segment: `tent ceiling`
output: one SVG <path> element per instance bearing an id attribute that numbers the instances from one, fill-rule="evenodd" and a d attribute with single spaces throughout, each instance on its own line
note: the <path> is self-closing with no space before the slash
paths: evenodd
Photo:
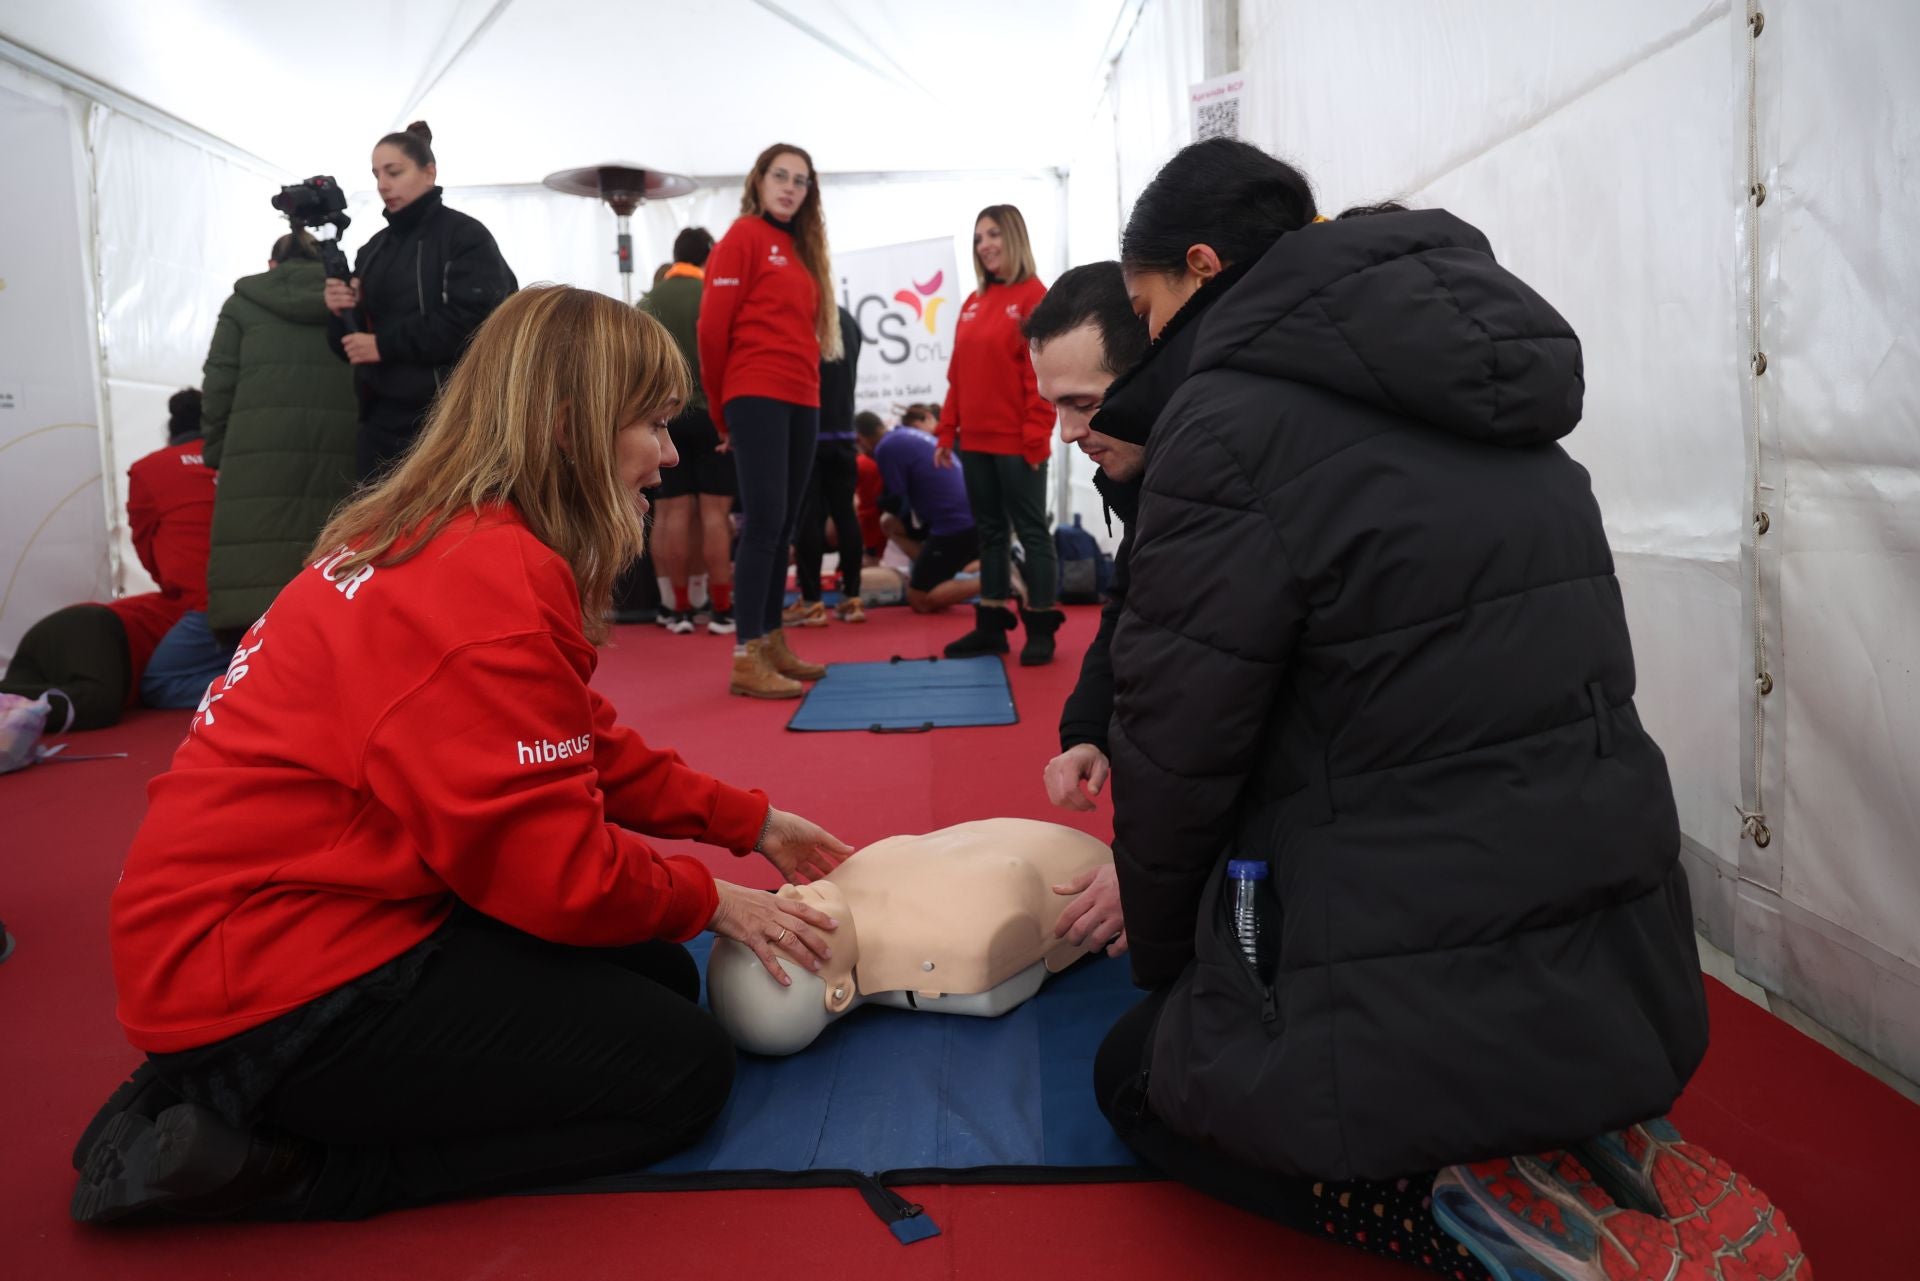
<path id="1" fill-rule="evenodd" d="M 352 188 L 366 171 L 366 144 L 405 119 L 424 116 L 435 126 L 444 182 L 461 185 L 534 182 L 556 169 L 623 157 L 685 173 L 738 173 L 776 138 L 806 146 L 829 172 L 1035 168 L 1065 164 L 1093 112 L 1108 42 L 1128 0 L 712 0 L 690 6 L 647 0 L 340 0 L 330 3 L 179 0 L 161 6 L 130 0 L 0 0 L 0 35 L 205 130 L 294 173 L 335 172 Z"/>

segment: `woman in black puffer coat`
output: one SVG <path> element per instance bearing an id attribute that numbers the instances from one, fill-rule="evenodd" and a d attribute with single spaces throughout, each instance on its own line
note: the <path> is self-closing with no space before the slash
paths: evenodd
<path id="1" fill-rule="evenodd" d="M 1305 177 L 1247 144 L 1215 139 L 1178 155 L 1139 198 L 1122 243 L 1129 292 L 1156 339 L 1147 359 L 1108 393 L 1106 413 L 1152 423 L 1126 597 L 1112 646 L 1114 848 L 1136 981 L 1153 994 L 1108 1037 L 1095 1074 L 1103 1109 L 1146 1161 L 1245 1208 L 1453 1272 L 1474 1257 L 1504 1267 L 1553 1249 L 1585 1264 L 1595 1238 L 1531 1239 L 1534 1207 L 1567 1194 L 1667 1241 L 1686 1206 L 1662 1205 L 1643 1166 L 1678 1158 L 1664 1115 L 1704 1055 L 1708 1028 L 1666 761 L 1636 714 L 1633 655 L 1612 558 L 1586 472 L 1557 443 L 1579 423 L 1584 385 L 1580 344 L 1564 318 L 1498 262 L 1478 230 L 1437 209 L 1319 220 Z M 1264 860 L 1270 959 L 1258 967 L 1242 957 L 1229 913 L 1228 859 Z M 1529 1156 L 1576 1146 L 1605 1195 Z"/>
<path id="2" fill-rule="evenodd" d="M 328 334 L 335 351 L 354 365 L 361 410 L 356 462 L 360 481 L 374 479 L 411 446 L 437 393 L 473 332 L 518 285 L 485 225 L 444 205 L 428 125 L 417 122 L 380 140 L 373 152 L 373 169 L 388 226 L 371 238 L 357 254 L 353 282 L 329 281 L 325 301 L 334 315 Z"/>

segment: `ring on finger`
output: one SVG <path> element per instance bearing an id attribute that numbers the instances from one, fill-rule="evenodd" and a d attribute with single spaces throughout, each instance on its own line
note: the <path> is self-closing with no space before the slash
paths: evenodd
<path id="1" fill-rule="evenodd" d="M 784 943 L 790 931 L 783 926 L 778 936 L 773 940 L 776 945 Z"/>

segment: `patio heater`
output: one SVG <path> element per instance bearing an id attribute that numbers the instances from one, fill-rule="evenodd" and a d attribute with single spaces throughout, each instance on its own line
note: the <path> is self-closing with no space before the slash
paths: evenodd
<path id="1" fill-rule="evenodd" d="M 662 172 L 627 163 L 611 163 L 550 173 L 543 180 L 543 185 L 559 192 L 603 200 L 616 213 L 616 249 L 625 303 L 633 304 L 632 274 L 634 269 L 629 218 L 644 201 L 675 198 L 693 192 L 697 186 L 694 180 L 683 175 Z"/>

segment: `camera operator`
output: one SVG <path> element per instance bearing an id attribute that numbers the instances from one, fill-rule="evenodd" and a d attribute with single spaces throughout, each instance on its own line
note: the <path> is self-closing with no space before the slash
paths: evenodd
<path id="1" fill-rule="evenodd" d="M 353 281 L 328 280 L 325 303 L 334 315 L 328 334 L 335 351 L 354 365 L 361 407 L 357 452 L 358 476 L 364 481 L 378 476 L 410 447 L 434 397 L 474 331 L 518 285 L 489 231 L 478 221 L 443 205 L 428 125 L 419 121 L 382 138 L 372 153 L 372 166 L 388 226 L 369 240 L 358 253 Z"/>

